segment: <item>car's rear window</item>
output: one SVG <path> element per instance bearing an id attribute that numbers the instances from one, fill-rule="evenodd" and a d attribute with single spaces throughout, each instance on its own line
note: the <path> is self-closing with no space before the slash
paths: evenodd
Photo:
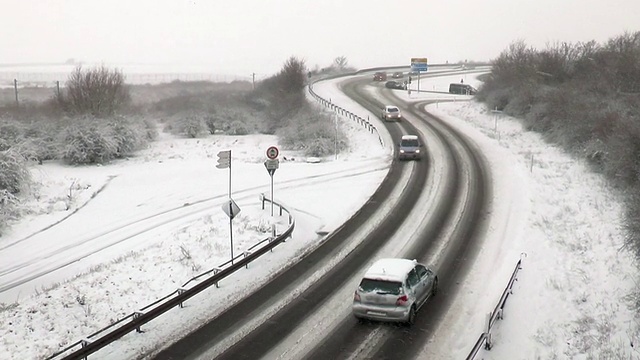
<path id="1" fill-rule="evenodd" d="M 402 285 L 400 282 L 396 282 L 380 280 L 369 279 L 365 278 L 361 282 L 359 287 L 361 291 L 368 292 L 372 292 L 390 294 L 397 295 L 401 294 L 402 290 Z"/>

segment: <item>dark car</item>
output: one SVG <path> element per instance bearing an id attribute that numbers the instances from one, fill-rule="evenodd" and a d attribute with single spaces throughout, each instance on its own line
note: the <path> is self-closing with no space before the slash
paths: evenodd
<path id="1" fill-rule="evenodd" d="M 386 81 L 387 79 L 387 74 L 384 72 L 376 72 L 373 77 L 373 80 L 376 81 Z"/>
<path id="2" fill-rule="evenodd" d="M 406 90 L 406 85 L 404 82 L 392 81 L 388 81 L 385 83 L 385 87 L 391 89 Z"/>
<path id="3" fill-rule="evenodd" d="M 392 77 L 397 79 L 399 78 L 403 78 L 403 72 L 394 72 L 392 75 Z"/>

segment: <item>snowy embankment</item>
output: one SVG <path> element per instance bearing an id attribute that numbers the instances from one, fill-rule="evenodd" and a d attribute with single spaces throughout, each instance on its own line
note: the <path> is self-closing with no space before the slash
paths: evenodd
<path id="1" fill-rule="evenodd" d="M 192 277 L 228 260 L 230 255 L 229 221 L 220 206 L 228 196 L 229 169 L 215 169 L 216 155 L 221 150 L 232 150 L 232 195 L 242 210 L 233 222 L 233 246 L 236 255 L 269 235 L 270 209 L 260 210 L 259 194 L 270 192 L 270 178 L 263 164 L 267 147 L 278 144 L 275 137 L 262 135 L 240 136 L 211 136 L 200 139 L 184 139 L 163 135 L 160 140 L 134 157 L 102 166 L 72 167 L 53 162 L 33 167 L 33 173 L 40 185 L 24 205 L 31 214 L 12 226 L 10 233 L 0 239 L 1 281 L 7 287 L 25 279 L 24 284 L 0 292 L 0 354 L 8 354 L 9 358 L 43 358 L 171 292 Z M 145 334 L 130 334 L 95 355 L 102 358 L 123 359 L 160 347 L 187 333 L 264 283 L 269 277 L 314 248 L 322 237 L 317 234 L 332 231 L 359 208 L 375 190 L 386 173 L 390 159 L 376 137 L 352 123 L 344 123 L 342 128 L 349 136 L 353 148 L 318 164 L 307 163 L 294 153 L 281 149 L 280 167 L 274 175 L 274 197 L 292 211 L 297 223 L 293 238 L 258 260 L 248 269 L 237 272 L 222 282 L 220 287 L 201 293 L 183 309 L 172 311 L 145 326 Z M 58 268 L 51 274 L 29 280 L 28 269 Z M 69 256 L 81 258 L 76 262 L 60 267 Z"/>
<path id="2" fill-rule="evenodd" d="M 526 131 L 518 120 L 495 114 L 476 102 L 458 103 L 430 105 L 428 110 L 463 130 L 480 144 L 487 157 L 491 159 L 498 195 L 502 192 L 526 200 L 509 209 L 511 219 L 521 218 L 521 229 L 512 232 L 517 235 L 506 241 L 489 235 L 461 295 L 452 306 L 453 311 L 447 317 L 442 333 L 436 335 L 436 345 L 424 354 L 449 354 L 453 358 L 464 358 L 479 335 L 484 329 L 487 313 L 494 308 L 521 253 L 523 268 L 504 309 L 504 320 L 499 320 L 492 330 L 494 346 L 490 351 L 483 350 L 478 359 L 564 359 L 583 358 L 606 359 L 639 359 L 640 353 L 636 348 L 640 337 L 637 314 L 632 295 L 637 289 L 638 272 L 634 258 L 624 247 L 625 236 L 621 201 L 607 185 L 603 177 L 589 171 L 587 164 L 564 153 L 545 142 L 538 134 Z M 497 279 L 501 287 L 488 294 L 486 284 L 495 284 Z M 501 234 L 505 229 L 493 228 L 490 233 Z M 517 214 L 525 209 L 527 214 Z"/>

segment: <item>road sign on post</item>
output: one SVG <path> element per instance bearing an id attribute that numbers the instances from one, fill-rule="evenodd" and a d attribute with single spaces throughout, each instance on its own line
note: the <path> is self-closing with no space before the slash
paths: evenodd
<path id="1" fill-rule="evenodd" d="M 278 158 L 279 152 L 278 148 L 274 146 L 270 146 L 267 150 L 266 152 L 267 158 L 273 160 Z"/>
<path id="2" fill-rule="evenodd" d="M 240 209 L 238 205 L 233 201 L 230 197 L 227 202 L 223 203 L 221 207 L 223 211 L 229 218 L 230 242 L 230 246 L 231 262 L 233 265 L 233 257 L 234 259 L 233 250 L 233 230 L 232 221 L 235 216 L 240 213 Z"/>
<path id="3" fill-rule="evenodd" d="M 231 157 L 231 150 L 226 150 L 228 151 L 221 151 L 217 154 L 218 158 L 218 164 L 215 166 L 220 169 L 228 168 L 230 167 Z"/>
<path id="4" fill-rule="evenodd" d="M 270 176 L 271 184 L 271 217 L 273 217 L 273 203 L 274 199 L 273 190 L 273 175 L 275 172 L 279 167 L 279 160 L 275 157 L 277 157 L 277 148 L 273 147 L 272 147 L 268 149 L 272 149 L 276 149 L 275 156 L 273 159 L 269 158 L 270 159 L 265 160 L 264 164 Z M 268 157 L 270 155 L 268 150 L 267 153 Z M 274 154 L 272 151 L 271 155 L 273 156 Z"/>
<path id="5" fill-rule="evenodd" d="M 218 158 L 218 163 L 216 166 L 217 168 L 222 169 L 229 168 L 229 185 L 228 192 L 229 200 L 222 205 L 222 210 L 229 216 L 229 220 L 231 257 L 231 262 L 233 265 L 233 232 L 232 221 L 235 216 L 240 212 L 239 208 L 231 198 L 231 149 L 226 151 L 221 151 L 217 154 Z"/>
<path id="6" fill-rule="evenodd" d="M 233 199 L 230 199 L 226 201 L 228 202 L 223 203 L 221 207 L 222 209 L 229 218 L 232 219 L 237 215 L 239 214 L 241 210 L 238 205 L 237 205 Z"/>
<path id="7" fill-rule="evenodd" d="M 428 71 L 428 59 L 426 58 L 411 58 L 411 71 L 421 72 L 425 72 Z"/>
<path id="8" fill-rule="evenodd" d="M 264 163 L 265 167 L 270 175 L 272 176 L 275 171 L 275 170 L 279 168 L 279 160 L 277 159 L 266 159 Z"/>

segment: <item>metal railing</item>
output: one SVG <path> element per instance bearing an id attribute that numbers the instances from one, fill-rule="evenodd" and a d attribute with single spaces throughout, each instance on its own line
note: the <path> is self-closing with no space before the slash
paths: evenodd
<path id="1" fill-rule="evenodd" d="M 336 113 L 337 115 L 344 116 L 356 122 L 363 127 L 373 134 L 376 134 L 381 145 L 384 147 L 384 142 L 377 128 L 367 119 L 362 118 L 354 113 L 343 108 L 333 103 L 329 100 L 324 99 L 313 90 L 314 81 L 308 84 L 308 90 L 311 96 L 322 105 L 328 108 Z M 341 76 L 352 75 L 351 74 L 342 74 L 338 76 L 329 77 L 321 80 L 326 80 L 330 78 L 333 78 Z"/>
<path id="2" fill-rule="evenodd" d="M 47 358 L 47 360 L 56 359 L 70 360 L 75 359 L 84 359 L 132 331 L 143 332 L 140 327 L 175 307 L 183 307 L 184 302 L 213 285 L 218 286 L 218 282 L 250 263 L 283 242 L 292 235 L 295 225 L 295 221 L 288 210 L 282 205 L 267 198 L 262 193 L 260 199 L 264 208 L 264 201 L 271 202 L 280 208 L 280 215 L 285 211 L 288 215 L 288 228 L 278 236 L 266 238 L 255 244 L 239 255 L 227 261 L 222 264 L 192 278 L 186 282 L 180 287 L 171 293 L 109 325 L 86 337 L 69 345 Z M 191 283 L 205 277 L 205 279 L 190 287 Z"/>
<path id="3" fill-rule="evenodd" d="M 498 319 L 503 319 L 504 306 L 509 295 L 513 293 L 512 288 L 515 281 L 517 281 L 517 274 L 523 268 L 521 267 L 522 261 L 522 254 L 521 257 L 517 263 L 509 281 L 496 306 L 492 312 L 488 313 L 486 331 L 481 334 L 468 356 L 467 355 L 466 360 L 473 360 L 484 344 L 485 350 L 490 350 L 493 345 L 491 334 L 491 330 L 493 326 Z"/>

